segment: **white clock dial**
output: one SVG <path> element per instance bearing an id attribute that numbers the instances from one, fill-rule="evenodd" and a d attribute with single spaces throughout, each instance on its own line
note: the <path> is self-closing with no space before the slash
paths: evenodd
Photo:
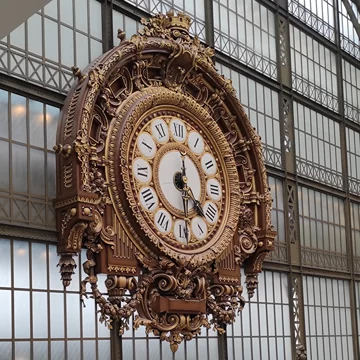
<path id="1" fill-rule="evenodd" d="M 217 171 L 217 165 L 214 157 L 209 153 L 205 153 L 202 157 L 201 159 L 201 163 L 203 171 L 209 176 L 215 175 Z"/>
<path id="2" fill-rule="evenodd" d="M 152 178 L 152 169 L 150 165 L 147 161 L 142 158 L 136 158 L 133 163 L 132 168 L 134 177 L 140 182 L 145 184 L 150 182 Z"/>
<path id="3" fill-rule="evenodd" d="M 137 144 L 138 148 L 142 155 L 149 159 L 155 158 L 154 157 L 156 153 L 156 146 L 155 142 L 150 134 L 146 133 L 141 133 L 138 138 L 137 140 Z"/>
<path id="4" fill-rule="evenodd" d="M 171 216 L 167 210 L 163 209 L 159 209 L 155 214 L 154 218 L 154 222 L 156 227 L 160 232 L 164 234 L 168 234 L 171 231 L 172 227 L 172 220 Z"/>
<path id="5" fill-rule="evenodd" d="M 179 119 L 175 119 L 177 118 L 173 119 L 172 119 L 170 123 L 170 131 L 173 138 L 175 140 L 178 142 L 184 142 L 187 136 L 187 131 L 185 123 Z"/>
<path id="6" fill-rule="evenodd" d="M 193 218 L 191 222 L 191 229 L 192 233 L 195 237 L 198 240 L 202 240 L 206 238 L 207 234 L 207 225 L 203 218 L 199 216 L 197 216 Z"/>
<path id="7" fill-rule="evenodd" d="M 146 211 L 151 212 L 155 211 L 157 208 L 159 203 L 157 194 L 156 193 L 152 187 L 147 186 L 140 189 L 139 194 L 140 203 L 141 205 Z"/>
<path id="8" fill-rule="evenodd" d="M 181 193 L 174 185 L 174 177 L 176 173 L 181 172 L 182 163 L 180 153 L 178 150 L 172 150 L 164 154 L 160 161 L 158 173 L 159 183 L 164 196 L 170 204 L 178 210 L 183 211 L 183 203 Z M 201 194 L 201 181 L 196 167 L 192 160 L 186 155 L 185 160 L 186 173 L 188 180 L 188 186 L 192 189 L 195 199 L 199 199 Z M 189 211 L 192 204 L 189 200 Z"/>
<path id="9" fill-rule="evenodd" d="M 221 186 L 218 180 L 214 178 L 212 178 L 207 181 L 206 186 L 207 195 L 213 200 L 215 201 L 219 201 L 221 199 L 222 193 Z"/>
<path id="10" fill-rule="evenodd" d="M 205 203 L 205 204 L 203 207 L 203 211 L 205 215 L 206 220 L 212 225 L 216 223 L 219 217 L 219 211 L 215 203 L 209 201 Z"/>
<path id="11" fill-rule="evenodd" d="M 176 240 L 180 242 L 185 244 L 187 243 L 186 236 L 186 228 L 185 221 L 180 219 L 179 219 L 175 221 L 174 226 L 173 232 Z M 187 226 L 188 230 L 188 241 L 190 238 L 190 230 L 189 225 Z"/>
<path id="12" fill-rule="evenodd" d="M 151 129 L 152 135 L 156 140 L 159 143 L 163 144 L 168 142 L 169 138 L 169 131 L 168 126 L 164 120 L 160 118 L 157 118 L 152 121 L 151 125 Z"/>
<path id="13" fill-rule="evenodd" d="M 191 131 L 189 134 L 188 141 L 188 145 L 190 149 L 193 153 L 198 154 L 198 155 L 203 153 L 205 144 L 204 145 L 204 141 L 202 137 L 199 133 L 195 131 Z"/>

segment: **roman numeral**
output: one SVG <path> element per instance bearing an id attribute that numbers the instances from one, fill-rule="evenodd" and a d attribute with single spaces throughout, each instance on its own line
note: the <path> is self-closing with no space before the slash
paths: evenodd
<path id="1" fill-rule="evenodd" d="M 197 225 L 200 232 L 199 235 L 202 235 L 204 232 L 200 225 L 198 223 Z"/>
<path id="2" fill-rule="evenodd" d="M 209 220 L 213 222 L 215 218 L 217 212 L 215 207 L 210 203 L 207 208 L 205 215 Z"/>
<path id="3" fill-rule="evenodd" d="M 159 134 L 160 139 L 166 136 L 163 126 L 163 124 L 159 124 L 155 125 L 155 127 Z"/>
<path id="4" fill-rule="evenodd" d="M 166 231 L 167 231 L 169 223 L 169 218 L 168 220 L 165 214 L 161 212 L 159 217 L 157 221 L 158 224 Z"/>
<path id="5" fill-rule="evenodd" d="M 179 224 L 179 237 L 182 238 L 186 238 L 185 227 L 181 224 Z"/>
<path id="6" fill-rule="evenodd" d="M 198 143 L 199 139 L 198 137 L 194 145 L 194 147 L 195 149 Z"/>
<path id="7" fill-rule="evenodd" d="M 207 170 L 208 170 L 212 167 L 214 166 L 213 160 L 212 159 L 208 161 L 205 163 L 205 165 Z"/>
<path id="8" fill-rule="evenodd" d="M 219 194 L 219 189 L 218 185 L 212 184 L 210 184 L 210 193 L 216 196 L 220 195 Z"/>
<path id="9" fill-rule="evenodd" d="M 141 192 L 141 194 L 142 196 L 145 201 L 146 205 L 149 211 L 155 204 L 154 197 L 150 189 L 146 189 Z"/>
<path id="10" fill-rule="evenodd" d="M 148 176 L 148 170 L 150 170 L 146 167 L 142 167 L 138 165 L 137 168 L 137 174 L 140 176 L 147 178 Z"/>
<path id="11" fill-rule="evenodd" d="M 143 139 L 142 144 L 148 148 L 150 154 L 152 152 L 152 148 L 153 147 L 149 146 Z"/>
<path id="12" fill-rule="evenodd" d="M 180 124 L 178 124 L 174 122 L 173 124 L 174 126 L 174 135 L 178 137 L 183 138 L 184 136 L 184 126 Z"/>

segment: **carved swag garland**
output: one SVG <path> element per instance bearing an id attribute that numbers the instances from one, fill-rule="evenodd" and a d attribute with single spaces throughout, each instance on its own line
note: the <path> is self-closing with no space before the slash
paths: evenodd
<path id="1" fill-rule="evenodd" d="M 136 312 L 134 328 L 145 325 L 148 333 L 152 332 L 169 343 L 174 353 L 183 339 L 189 340 L 199 333 L 202 326 L 224 332 L 222 325 L 232 323 L 245 304 L 240 283 L 240 267 L 245 267 L 247 290 L 251 298 L 257 285 L 257 277 L 266 254 L 273 249 L 273 240 L 276 234 L 271 224 L 271 197 L 268 187 L 260 140 L 243 111 L 230 81 L 218 74 L 211 59 L 215 51 L 202 45 L 197 37 L 189 36 L 190 17 L 181 13 L 176 16 L 171 12 L 165 16 L 161 14 L 142 22 L 144 28 L 125 42 L 125 32 L 119 31 L 120 44 L 90 64 L 84 73 L 76 68 L 73 74 L 78 80 L 70 92 L 63 108 L 56 146 L 58 177 L 56 207 L 59 236 L 60 273 L 64 286 L 69 285 L 76 266 L 73 257 L 83 248 L 87 248 L 87 261 L 82 265 L 87 276 L 81 283 L 82 297 L 87 297 L 86 286 L 90 284 L 92 296 L 99 306 L 100 320 L 110 327 L 115 320 L 120 323 L 120 336 L 128 326 L 129 318 Z M 181 108 L 193 103 L 201 107 L 222 130 L 235 160 L 234 175 L 240 179 L 240 189 L 231 189 L 234 199 L 239 197 L 237 227 L 228 231 L 234 235 L 225 242 L 219 243 L 211 256 L 197 259 L 166 251 L 165 246 L 161 251 L 142 234 L 140 228 L 130 219 L 121 197 L 115 190 L 116 174 L 114 152 L 117 146 L 114 135 L 115 123 L 124 128 L 122 114 L 132 108 L 136 116 L 136 101 L 147 93 L 153 94 L 150 106 L 169 100 Z M 107 297 L 99 291 L 96 273 L 107 273 Z M 124 169 L 129 165 L 123 161 L 119 166 Z"/>

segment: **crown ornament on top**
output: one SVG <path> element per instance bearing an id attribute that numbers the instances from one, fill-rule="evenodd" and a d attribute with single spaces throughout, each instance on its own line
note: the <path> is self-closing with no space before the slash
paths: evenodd
<path id="1" fill-rule="evenodd" d="M 190 51 L 191 53 L 199 55 L 203 61 L 214 67 L 214 64 L 211 58 L 214 56 L 214 49 L 202 44 L 198 36 L 196 35 L 190 36 L 189 31 L 192 21 L 191 17 L 183 12 L 179 12 L 175 15 L 174 11 L 170 10 L 165 15 L 160 13 L 147 19 L 143 18 L 142 17 L 141 22 L 144 26 L 141 30 L 138 31 L 138 35 L 133 35 L 129 41 L 135 44 L 140 48 L 142 47 L 142 43 L 151 37 L 167 39 L 172 41 L 175 40 L 176 44 L 181 47 L 186 51 Z"/>
<path id="2" fill-rule="evenodd" d="M 164 20 L 164 28 L 169 29 L 176 29 L 183 30 L 187 32 L 189 32 L 192 20 L 191 20 L 190 16 L 182 12 L 178 12 L 177 16 L 176 17 L 173 10 L 166 12 L 166 16 Z"/>
<path id="3" fill-rule="evenodd" d="M 189 31 L 192 21 L 190 16 L 182 12 L 178 12 L 176 16 L 174 11 L 170 10 L 165 15 L 160 13 L 148 19 L 142 18 L 141 22 L 144 26 L 144 28 L 138 32 L 141 35 L 158 37 L 158 36 L 166 38 L 170 36 L 173 37 L 178 37 L 189 38 Z"/>

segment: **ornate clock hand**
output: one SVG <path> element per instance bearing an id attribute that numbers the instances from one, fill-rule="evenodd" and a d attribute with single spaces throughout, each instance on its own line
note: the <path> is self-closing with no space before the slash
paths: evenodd
<path id="1" fill-rule="evenodd" d="M 182 186 L 183 184 L 182 191 L 182 195 L 184 211 L 184 217 L 185 229 L 184 229 L 187 245 L 188 243 L 188 224 L 189 220 L 188 215 L 188 208 L 189 192 L 189 188 L 187 184 L 185 161 L 186 152 L 180 152 L 182 163 L 182 169 L 181 167 L 182 173 Z"/>
<path id="2" fill-rule="evenodd" d="M 190 187 L 186 187 L 188 188 L 188 194 L 190 198 L 193 202 L 198 214 L 201 216 L 205 217 L 205 215 L 201 206 L 200 202 L 196 199 L 195 198 L 192 189 Z"/>

